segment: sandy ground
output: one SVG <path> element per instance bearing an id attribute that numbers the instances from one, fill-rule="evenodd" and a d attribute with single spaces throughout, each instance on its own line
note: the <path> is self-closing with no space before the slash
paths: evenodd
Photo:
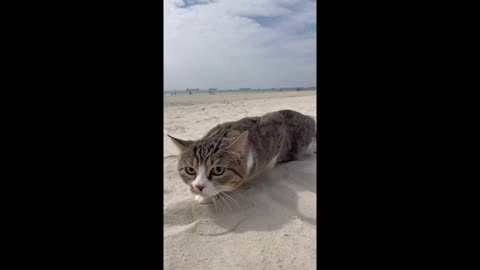
<path id="1" fill-rule="evenodd" d="M 165 96 L 164 114 L 164 267 L 169 270 L 198 269 L 316 269 L 316 155 L 305 156 L 302 160 L 280 164 L 230 195 L 236 203 L 231 200 L 226 203 L 214 205 L 200 205 L 195 201 L 176 172 L 177 150 L 166 134 L 183 139 L 199 139 L 209 130 L 217 124 L 250 116 L 258 116 L 268 112 L 284 109 L 291 109 L 316 117 L 316 104 L 315 91 L 303 92 L 251 93 L 222 94 L 212 95 L 205 94 Z"/>

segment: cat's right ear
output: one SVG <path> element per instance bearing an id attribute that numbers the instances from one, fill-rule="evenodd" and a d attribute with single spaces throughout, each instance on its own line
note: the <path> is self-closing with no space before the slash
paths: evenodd
<path id="1" fill-rule="evenodd" d="M 181 152 L 183 152 L 189 149 L 190 149 L 194 142 L 195 141 L 186 141 L 179 139 L 173 137 L 167 134 L 167 135 L 178 148 Z"/>
<path id="2" fill-rule="evenodd" d="M 245 152 L 248 141 L 248 139 L 249 131 L 247 130 L 242 133 L 236 138 L 234 140 L 232 144 L 231 144 L 227 147 L 224 149 L 230 149 L 228 150 L 241 154 L 239 155 L 243 155 Z"/>

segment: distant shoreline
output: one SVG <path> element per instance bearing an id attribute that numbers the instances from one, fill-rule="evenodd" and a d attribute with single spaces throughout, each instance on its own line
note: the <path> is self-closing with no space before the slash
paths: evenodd
<path id="1" fill-rule="evenodd" d="M 164 95 L 164 106 L 177 105 L 184 105 L 207 104 L 219 103 L 221 104 L 230 103 L 237 101 L 257 100 L 262 99 L 269 100 L 273 98 L 277 99 L 282 98 L 286 98 L 286 103 L 289 98 L 294 98 L 308 96 L 315 98 L 317 91 L 313 90 L 295 91 L 288 91 L 284 90 L 282 91 L 267 91 L 263 92 L 259 91 L 255 92 L 251 91 L 230 91 L 218 93 L 211 95 L 210 94 L 201 92 L 190 95 L 187 93 L 177 93 L 177 95 L 167 94 Z"/>
<path id="2" fill-rule="evenodd" d="M 237 89 L 231 90 L 216 90 L 212 91 L 208 90 L 197 90 L 191 91 L 191 94 L 208 94 L 212 92 L 216 94 L 223 93 L 257 93 L 278 92 L 297 92 L 297 88 L 286 88 L 284 89 L 257 89 L 241 90 Z M 173 93 L 180 94 L 189 94 L 189 91 L 183 90 L 174 91 L 170 90 L 165 90 L 164 93 L 165 95 L 169 95 Z M 318 90 L 315 88 L 299 88 L 298 92 L 314 91 Z"/>

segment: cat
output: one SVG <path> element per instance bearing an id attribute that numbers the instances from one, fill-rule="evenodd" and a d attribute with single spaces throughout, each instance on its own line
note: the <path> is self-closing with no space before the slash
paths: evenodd
<path id="1" fill-rule="evenodd" d="M 207 203 L 220 193 L 234 190 L 261 173 L 274 167 L 276 163 L 286 162 L 299 159 L 305 153 L 310 150 L 316 141 L 316 123 L 313 118 L 291 110 L 283 110 L 275 112 L 268 113 L 260 117 L 247 117 L 237 121 L 222 123 L 213 128 L 201 140 L 183 140 L 167 135 L 180 150 L 177 167 L 180 177 L 194 195 L 196 200 L 201 203 Z"/>

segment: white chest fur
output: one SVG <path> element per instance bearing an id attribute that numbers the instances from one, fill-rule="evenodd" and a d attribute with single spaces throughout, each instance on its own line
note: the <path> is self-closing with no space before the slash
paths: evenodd
<path id="1" fill-rule="evenodd" d="M 251 175 L 250 174 L 252 171 L 254 164 L 254 153 L 255 155 L 253 148 L 251 151 L 250 149 L 247 159 L 247 175 Z"/>
<path id="2" fill-rule="evenodd" d="M 272 159 L 267 166 L 266 169 L 270 169 L 274 167 L 277 162 L 277 161 L 279 154 L 276 155 L 276 156 L 272 158 Z"/>

